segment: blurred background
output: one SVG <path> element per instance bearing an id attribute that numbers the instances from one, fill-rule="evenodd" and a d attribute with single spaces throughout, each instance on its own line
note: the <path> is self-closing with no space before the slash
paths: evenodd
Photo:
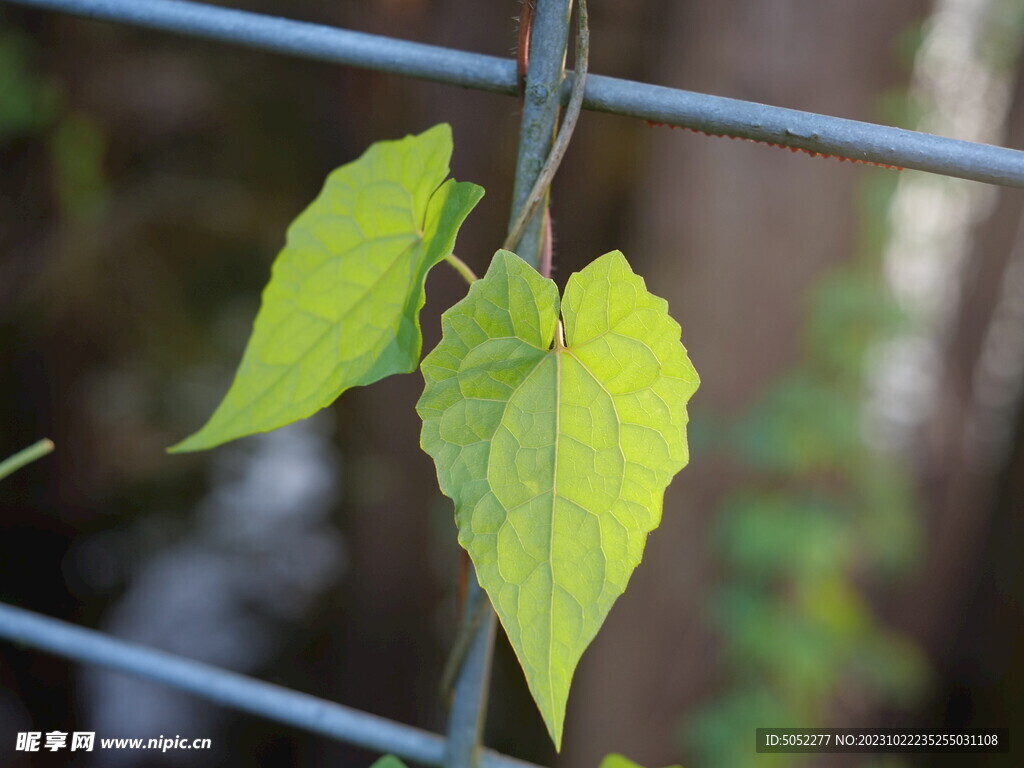
<path id="1" fill-rule="evenodd" d="M 553 766 L 592 768 L 611 750 L 650 766 L 1020 766 L 1020 744 L 1010 756 L 795 757 L 751 754 L 755 726 L 1019 727 L 1024 717 L 1024 416 L 1024 239 L 1020 191 L 828 160 L 586 112 L 553 190 L 556 281 L 615 247 L 623 250 L 654 292 L 667 298 L 703 383 L 691 406 L 691 462 L 667 491 L 663 526 L 650 536 L 644 561 L 576 672 L 562 755 L 555 757 L 507 643 L 499 636 L 486 741 L 498 750 Z M 163 450 L 198 428 L 226 392 L 287 224 L 317 193 L 326 174 L 371 144 L 449 121 L 455 132 L 454 176 L 488 190 L 460 235 L 456 252 L 481 274 L 505 233 L 518 131 L 518 102 L 501 97 L 0 4 L 0 456 L 50 436 L 57 452 L 0 483 L 0 600 L 427 728 L 444 728 L 437 687 L 454 632 L 457 554 L 451 504 L 437 492 L 432 461 L 418 449 L 418 373 L 353 390 L 311 420 L 203 454 L 170 456 Z M 1024 0 L 614 2 L 592 2 L 592 72 L 1018 147 L 1024 138 L 1024 95 L 1018 74 Z M 159 687 L 0 643 L 0 763 L 5 766 L 366 766 L 375 756 Z M 457 0 L 232 0 L 230 6 L 501 56 L 515 46 L 517 2 Z M 16 731 L 92 730 L 103 736 L 211 738 L 211 752 L 14 753 Z M 465 293 L 461 278 L 441 266 L 429 278 L 424 349 L 439 339 L 439 313 Z"/>

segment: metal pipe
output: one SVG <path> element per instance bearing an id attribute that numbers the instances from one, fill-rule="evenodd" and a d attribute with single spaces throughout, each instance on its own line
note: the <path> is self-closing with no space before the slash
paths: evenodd
<path id="1" fill-rule="evenodd" d="M 541 171 L 553 144 L 560 103 L 560 91 L 564 78 L 564 68 L 572 3 L 568 0 L 538 0 L 533 16 L 529 62 L 526 78 L 512 206 L 510 221 L 515 221 L 521 207 L 527 204 L 529 195 Z M 542 242 L 542 226 L 547 197 L 527 224 L 516 248 L 516 253 L 534 268 L 539 268 Z"/>
<path id="2" fill-rule="evenodd" d="M 635 117 L 715 134 L 723 134 L 854 159 L 897 166 L 1012 187 L 1024 187 L 1024 152 L 868 123 L 596 75 L 589 76 L 583 105 L 588 109 Z M 2 0 L 17 5 L 63 11 L 87 17 L 127 23 L 299 56 L 512 95 L 517 92 L 514 61 L 331 27 L 178 0 Z M 569 84 L 563 83 L 562 99 L 567 101 Z"/>
<path id="3" fill-rule="evenodd" d="M 13 4 L 64 12 L 92 19 L 126 23 L 142 27 L 313 59 L 501 93 L 515 93 L 515 64 L 500 58 L 346 30 L 340 28 L 182 0 L 12 0 Z"/>
<path id="4" fill-rule="evenodd" d="M 443 766 L 446 741 L 439 735 L 229 671 L 121 640 L 55 619 L 0 603 L 0 637 L 83 663 L 101 666 L 148 679 L 201 696 L 214 702 L 383 753 L 388 753 L 428 766 Z M 480 768 L 538 768 L 532 764 L 486 750 L 481 757 Z"/>
<path id="5" fill-rule="evenodd" d="M 572 4 L 572 0 L 537 0 L 532 22 L 529 63 L 526 79 L 510 220 L 514 222 L 525 205 L 551 151 L 558 114 Z M 496 617 L 491 605 L 486 605 L 485 614 L 476 631 L 455 683 L 452 709 L 449 717 L 446 768 L 477 768 L 479 745 L 486 713 Z M 547 206 L 545 193 L 544 201 L 527 224 L 518 242 L 516 253 L 535 268 L 540 268 L 544 213 Z M 474 614 L 481 600 L 489 600 L 477 581 L 474 569 L 471 565 L 464 611 L 467 618 Z"/>

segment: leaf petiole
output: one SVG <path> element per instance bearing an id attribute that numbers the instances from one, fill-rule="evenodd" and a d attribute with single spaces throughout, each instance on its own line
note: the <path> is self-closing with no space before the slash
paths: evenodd
<path id="1" fill-rule="evenodd" d="M 463 261 L 452 252 L 444 258 L 466 281 L 471 286 L 478 278 L 471 268 Z"/>
<path id="2" fill-rule="evenodd" d="M 561 319 L 558 319 L 555 337 L 555 342 L 558 348 L 567 348 L 563 323 Z"/>

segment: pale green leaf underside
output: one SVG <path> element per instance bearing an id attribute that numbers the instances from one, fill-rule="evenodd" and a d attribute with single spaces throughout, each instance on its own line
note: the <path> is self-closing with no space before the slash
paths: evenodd
<path id="1" fill-rule="evenodd" d="M 424 421 L 421 444 L 436 462 L 441 490 L 455 501 L 460 542 L 468 551 L 524 669 L 528 684 L 556 745 L 560 746 L 566 700 L 575 667 L 641 558 L 647 534 L 660 523 L 663 494 L 673 475 L 687 463 L 685 404 L 699 383 L 680 340 L 680 326 L 668 316 L 666 301 L 650 294 L 619 251 L 604 255 L 570 278 L 561 307 L 566 346 L 555 340 L 560 307 L 557 288 L 511 252 L 498 251 L 485 277 L 473 284 L 467 297 L 443 314 L 443 341 L 421 363 L 426 387 L 417 407 Z"/>
<path id="2" fill-rule="evenodd" d="M 452 148 L 451 127 L 441 124 L 417 136 L 375 143 L 358 159 L 331 172 L 320 194 L 288 229 L 285 246 L 274 263 L 246 350 L 228 393 L 205 427 L 170 450 L 185 451 L 205 449 L 245 435 L 271 430 L 309 416 L 333 402 L 345 389 L 415 369 L 422 346 L 418 314 L 424 303 L 424 280 L 429 269 L 451 253 L 458 229 L 484 192 L 475 185 L 446 180 Z"/>

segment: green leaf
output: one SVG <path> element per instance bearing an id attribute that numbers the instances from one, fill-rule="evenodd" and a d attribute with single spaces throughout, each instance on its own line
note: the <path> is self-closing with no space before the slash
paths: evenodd
<path id="1" fill-rule="evenodd" d="M 443 340 L 422 362 L 426 388 L 416 408 L 424 421 L 421 444 L 436 462 L 441 490 L 455 501 L 460 543 L 467 549 L 515 650 L 556 747 L 560 746 L 566 700 L 575 667 L 641 558 L 647 534 L 660 523 L 663 490 L 687 461 L 685 404 L 699 383 L 680 340 L 680 326 L 667 315 L 667 302 L 650 294 L 619 251 L 604 255 L 570 278 L 561 310 L 566 334 L 558 333 L 560 304 L 557 288 L 512 253 L 499 250 L 486 276 L 472 285 L 468 296 L 443 314 Z"/>
<path id="2" fill-rule="evenodd" d="M 643 768 L 640 765 L 620 754 L 616 753 L 609 753 L 602 761 L 599 768 Z M 681 768 L 681 766 L 673 766 L 670 768 Z"/>
<path id="3" fill-rule="evenodd" d="M 392 755 L 384 755 L 373 763 L 370 768 L 406 768 L 406 765 L 398 758 Z"/>
<path id="4" fill-rule="evenodd" d="M 346 389 L 415 369 L 422 346 L 418 314 L 425 301 L 424 284 L 428 270 L 451 253 L 459 226 L 484 193 L 480 187 L 451 180 L 444 182 L 452 149 L 451 128 L 443 123 L 417 136 L 375 143 L 357 160 L 331 172 L 321 193 L 288 229 L 285 247 L 275 261 L 250 338 L 231 388 L 205 427 L 169 450 L 174 452 L 206 449 L 248 434 L 272 430 L 309 416 L 332 403 Z"/>

